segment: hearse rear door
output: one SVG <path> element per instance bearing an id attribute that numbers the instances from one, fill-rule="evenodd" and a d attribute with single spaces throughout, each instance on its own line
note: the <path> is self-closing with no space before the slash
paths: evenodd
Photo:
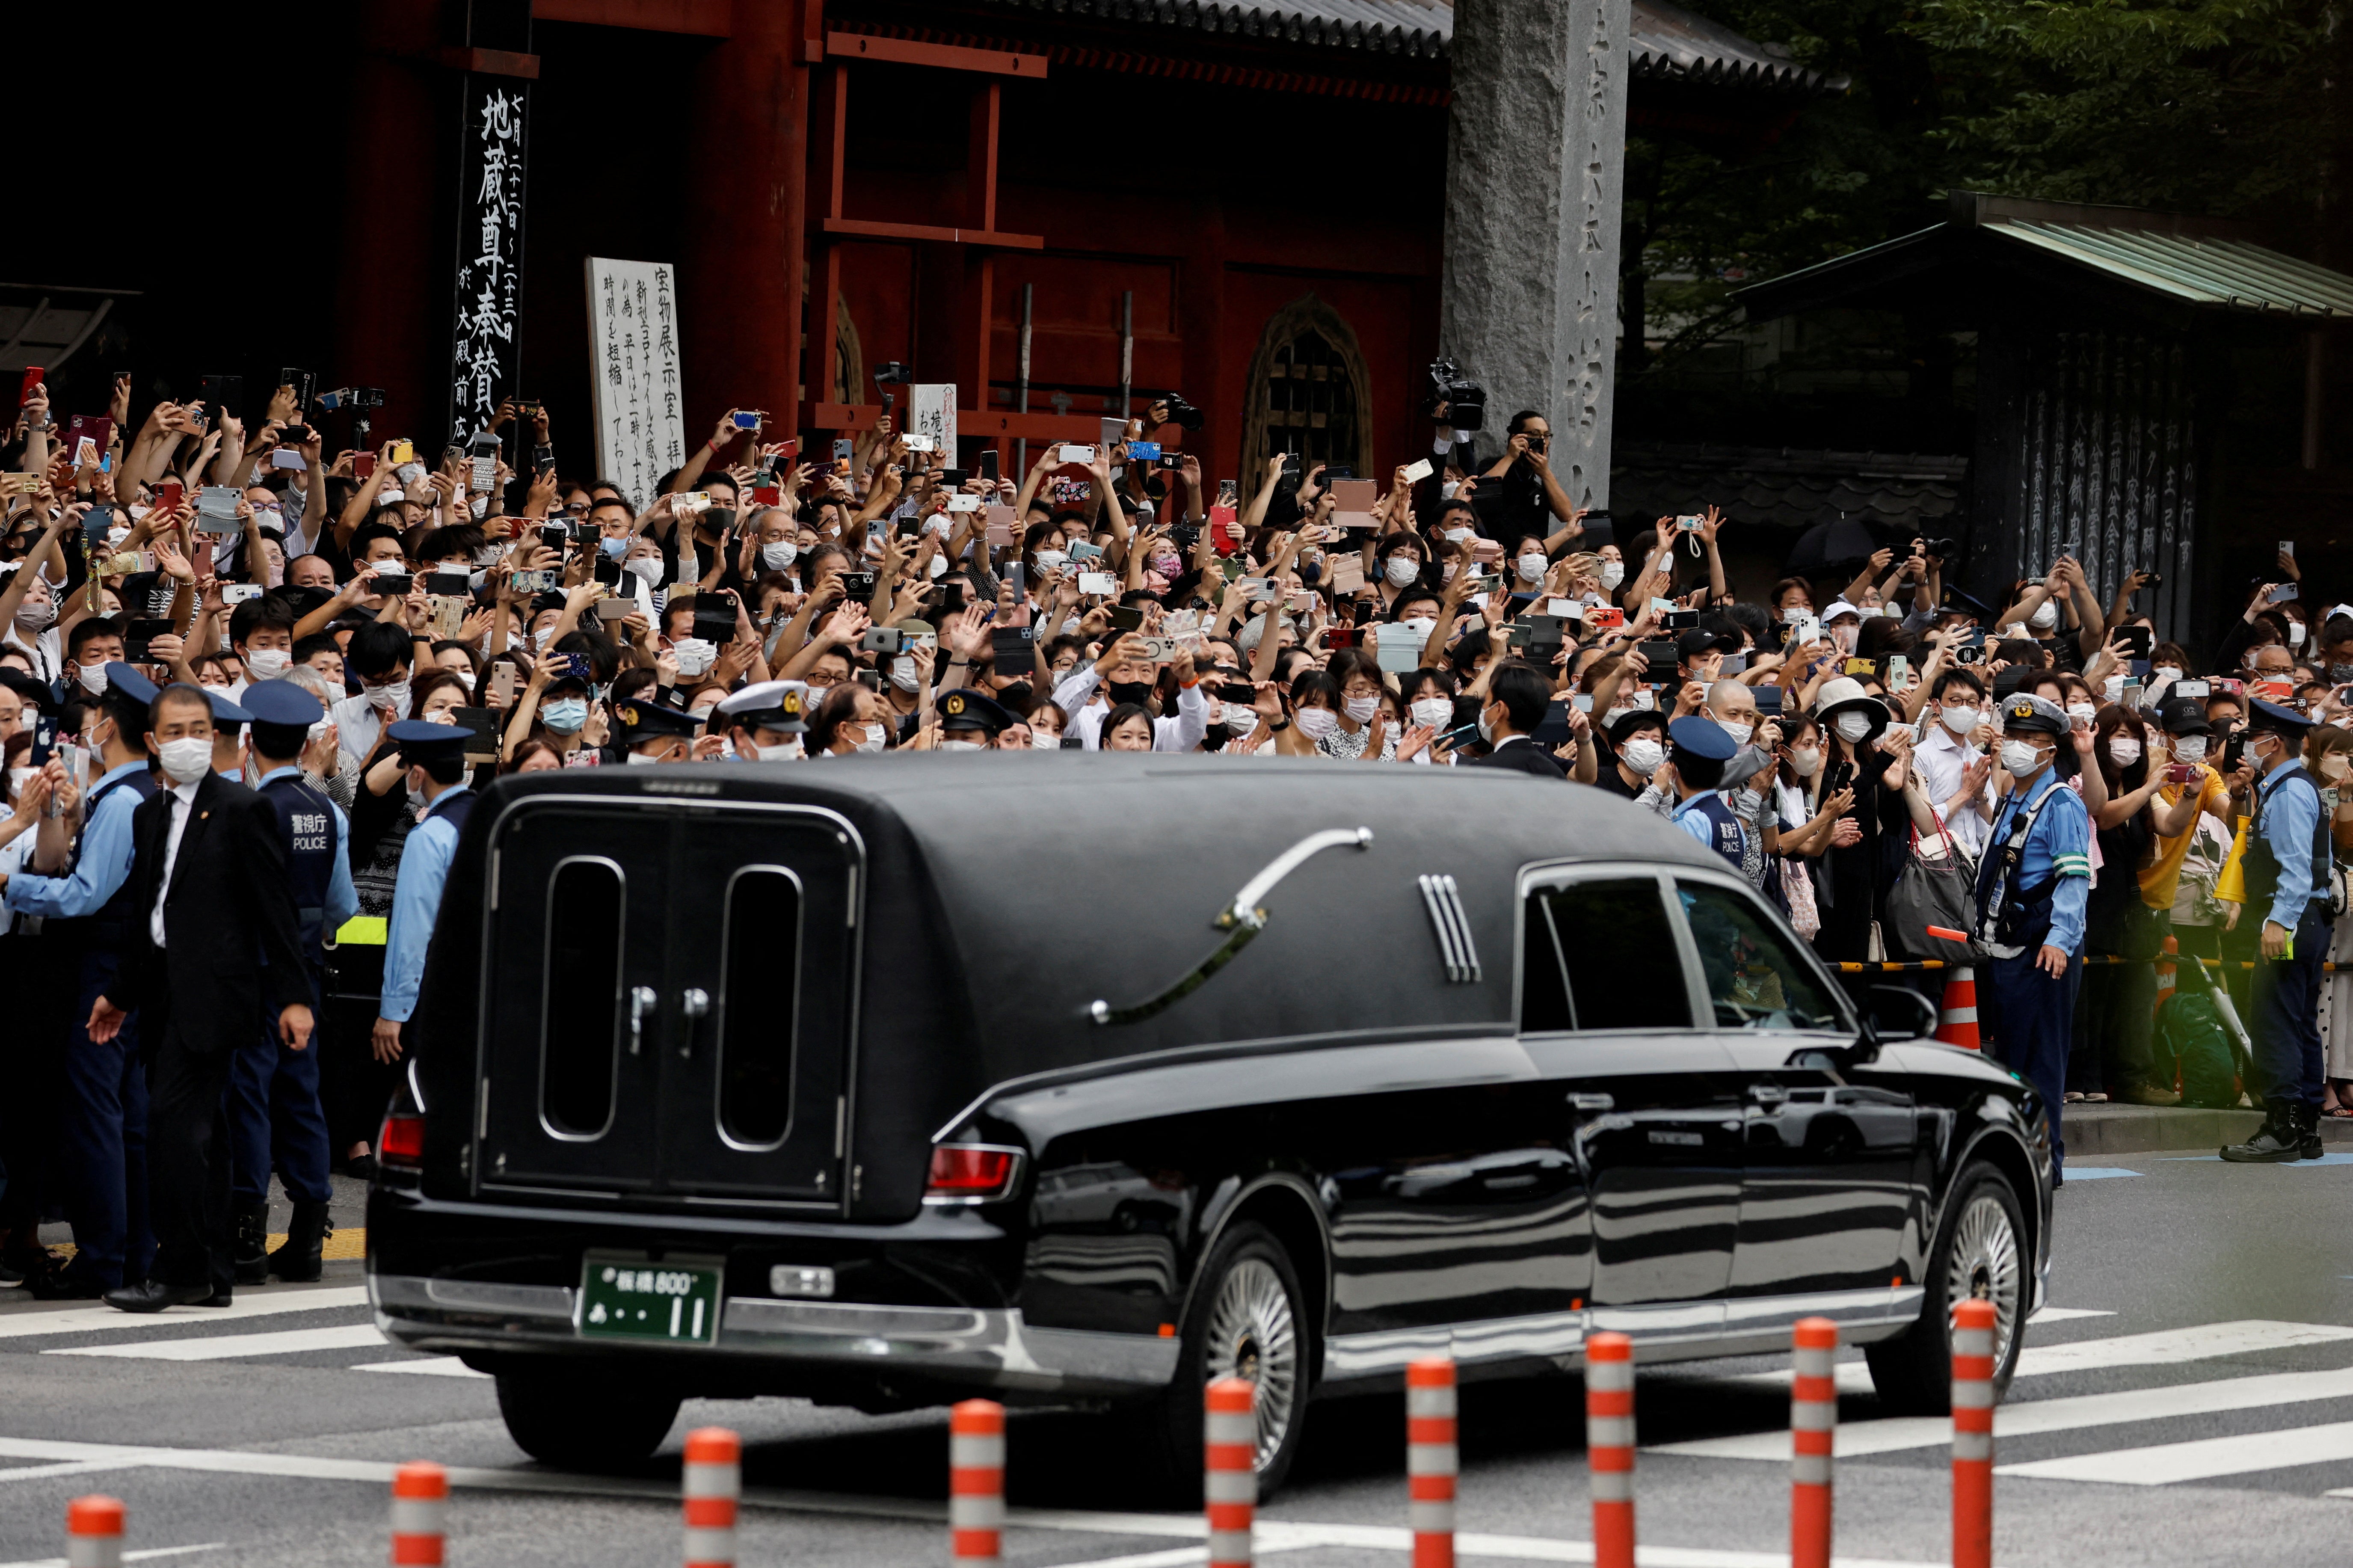
<path id="1" fill-rule="evenodd" d="M 847 822 L 829 812 L 713 802 L 535 796 L 504 816 L 493 839 L 492 910 L 475 1172 L 481 1188 L 548 1188 L 838 1207 L 840 1201 L 849 1049 L 854 1026 L 860 845 Z"/>

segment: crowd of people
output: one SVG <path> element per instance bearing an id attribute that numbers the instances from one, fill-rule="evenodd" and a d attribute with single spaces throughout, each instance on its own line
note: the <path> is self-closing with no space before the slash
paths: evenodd
<path id="1" fill-rule="evenodd" d="M 2104 605 L 2073 559 L 1985 604 L 1947 581 L 1939 545 L 1915 538 L 1744 598 L 1727 579 L 1716 510 L 1632 529 L 1577 510 L 1551 468 L 1546 419 L 1529 410 L 1475 437 L 1440 426 L 1429 454 L 1376 478 L 1288 456 L 1213 486 L 1159 402 L 1112 446 L 1044 446 L 1018 474 L 913 448 L 888 419 L 818 458 L 735 409 L 651 497 L 565 471 L 541 408 L 506 405 L 490 430 L 434 455 L 401 439 L 333 456 L 289 387 L 248 426 L 234 409 L 163 402 L 132 416 L 128 381 L 69 437 L 36 385 L 9 436 L 0 552 L 0 716 L 8 815 L 0 818 L 0 979 L 11 999 L 12 1085 L 0 1108 L 0 1279 L 46 1295 L 96 1295 L 136 1283 L 155 1264 L 141 1193 L 149 1085 L 118 1036 L 126 944 L 162 950 L 180 817 L 134 814 L 205 775 L 271 798 L 322 1046 L 301 1062 L 290 991 L 260 987 L 249 1060 L 227 1080 L 237 1279 L 315 1271 L 329 1166 L 365 1173 L 413 994 L 431 906 L 469 789 L 499 774 L 584 766 L 838 761 L 882 751 L 1157 751 L 1512 770 L 1621 796 L 1718 852 L 1833 963 L 1912 959 L 1891 901 L 1924 858 L 1964 879 L 1994 1049 L 2057 1102 L 2179 1098 L 2150 1018 L 2157 948 L 2257 965 L 2242 1005 L 2259 1037 L 2247 1090 L 2269 1108 L 2263 1159 L 2311 1152 L 2310 1119 L 2353 1115 L 2353 974 L 2319 995 L 2329 910 L 2335 844 L 2352 845 L 2353 605 L 2309 605 L 2286 552 L 2205 659 L 2159 635 L 2129 576 Z M 260 1256 L 259 1205 L 274 1164 L 298 1210 L 286 1256 Z M 2315 994 L 2309 1029 L 2265 981 L 2300 942 Z M 132 909 L 144 821 L 158 839 L 152 934 Z M 79 1251 L 66 1267 L 37 1243 L 41 1221 L 72 1218 Z M 2299 831 L 2313 853 L 2265 857 Z"/>

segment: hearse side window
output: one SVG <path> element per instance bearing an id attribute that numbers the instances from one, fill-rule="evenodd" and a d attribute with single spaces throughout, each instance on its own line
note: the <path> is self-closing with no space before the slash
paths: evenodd
<path id="1" fill-rule="evenodd" d="M 1679 898 L 1696 948 L 1718 1027 L 1748 1030 L 1843 1029 L 1846 1026 L 1836 1003 L 1785 938 L 1753 902 L 1728 889 L 1705 884 L 1678 882 Z"/>
<path id="2" fill-rule="evenodd" d="M 1581 881 L 1533 892 L 1528 902 L 1524 959 L 1522 1029 L 1529 1032 L 1562 1028 L 1589 1031 L 1693 1027 L 1677 942 L 1654 878 Z M 1547 973 L 1547 946 L 1556 947 L 1557 955 Z"/>
<path id="3" fill-rule="evenodd" d="M 719 1114 L 722 1131 L 733 1144 L 772 1148 L 785 1138 L 790 1119 L 800 942 L 801 890 L 797 878 L 782 868 L 753 866 L 735 873 L 729 889 L 723 928 L 724 959 L 720 996 L 722 1033 L 719 1069 Z"/>
<path id="4" fill-rule="evenodd" d="M 542 1060 L 542 1111 L 551 1129 L 563 1137 L 594 1138 L 602 1134 L 612 1120 L 620 1034 L 621 933 L 625 925 L 626 882 L 619 868 L 608 859 L 580 858 L 564 861 L 551 879 L 548 894 L 543 984 Z"/>

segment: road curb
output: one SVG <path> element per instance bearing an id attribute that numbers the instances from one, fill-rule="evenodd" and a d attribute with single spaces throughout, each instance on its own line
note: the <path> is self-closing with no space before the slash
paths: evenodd
<path id="1" fill-rule="evenodd" d="M 2062 1124 L 2068 1156 L 2219 1149 L 2222 1144 L 2245 1142 L 2263 1123 L 2263 1112 L 2254 1109 L 2214 1110 L 2079 1103 L 2063 1106 Z M 2323 1118 L 2318 1127 L 2322 1140 L 2331 1145 L 2353 1149 L 2353 1121 Z"/>

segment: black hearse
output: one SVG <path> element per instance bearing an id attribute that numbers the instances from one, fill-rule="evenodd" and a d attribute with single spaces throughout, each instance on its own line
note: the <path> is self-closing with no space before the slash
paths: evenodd
<path id="1" fill-rule="evenodd" d="M 1725 864 L 1659 820 L 1604 794 L 1508 773 L 1169 755 L 989 755 L 549 773 L 501 781 L 474 813 L 448 883 L 368 1220 L 367 1275 L 379 1326 L 396 1341 L 491 1372 L 515 1440 L 550 1462 L 593 1464 L 649 1452 L 685 1397 L 791 1394 L 880 1412 L 982 1394 L 1015 1403 L 1133 1407 L 1198 1479 L 1199 1387 L 1237 1370 L 1261 1386 L 1263 1484 L 1279 1482 L 1318 1394 L 1397 1384 L 1410 1357 L 1450 1351 L 1468 1378 L 1576 1369 L 1588 1331 L 1622 1330 L 1651 1362 L 1779 1350 L 1802 1315 L 1839 1320 L 1892 1405 L 1935 1409 L 1946 1396 L 1948 1301 L 1973 1293 L 1997 1303 L 2005 1384 L 2047 1268 L 2051 1173 L 2043 1109 L 2027 1087 L 1976 1055 L 1932 1043 L 1933 1013 L 1911 992 L 1874 992 L 1882 1017 L 1859 1018 L 1841 986 Z"/>

